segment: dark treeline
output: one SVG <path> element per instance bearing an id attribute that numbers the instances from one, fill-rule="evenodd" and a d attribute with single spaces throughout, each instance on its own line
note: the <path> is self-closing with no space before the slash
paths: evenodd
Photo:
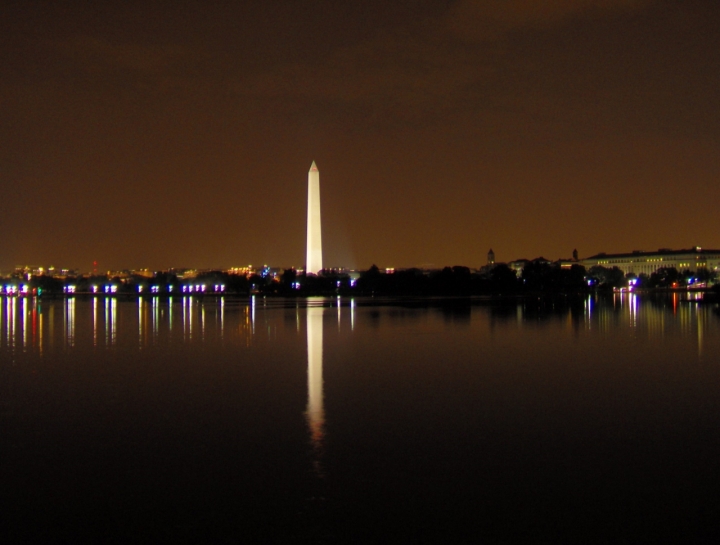
<path id="1" fill-rule="evenodd" d="M 417 269 L 407 269 L 389 273 L 383 272 L 374 266 L 360 274 L 352 292 L 360 295 L 411 296 L 440 296 L 513 295 L 533 293 L 584 293 L 592 291 L 609 291 L 631 287 L 635 289 L 683 289 L 689 287 L 706 287 L 716 280 L 716 274 L 705 270 L 679 272 L 673 268 L 662 268 L 650 275 L 625 274 L 618 268 L 593 267 L 588 270 L 576 263 L 567 268 L 540 258 L 526 263 L 519 275 L 505 264 L 499 264 L 474 272 L 464 266 L 446 267 L 442 270 L 428 272 Z"/>
<path id="2" fill-rule="evenodd" d="M 515 272 L 505 265 L 498 265 L 486 274 L 477 273 L 464 266 L 446 267 L 442 270 L 426 273 L 418 269 L 410 269 L 402 270 L 389 274 L 382 272 L 375 266 L 362 273 L 358 279 L 355 287 L 358 294 L 365 295 L 402 295 L 425 296 L 466 296 L 484 294 L 513 294 L 518 292 L 522 286 Z"/>
<path id="3" fill-rule="evenodd" d="M 30 293 L 42 295 L 54 295 L 76 293 L 90 293 L 119 295 L 124 294 L 154 294 L 213 293 L 250 294 L 254 282 L 258 285 L 266 280 L 257 274 L 247 277 L 219 271 L 208 271 L 188 279 L 181 279 L 175 273 L 159 272 L 150 277 L 142 275 L 114 276 L 100 275 L 57 277 L 36 274 L 26 281 L 22 275 L 14 274 L 1 280 L 3 293 L 7 293 L 9 287 L 13 286 L 16 293 L 21 293 L 24 285 Z"/>
<path id="4" fill-rule="evenodd" d="M 364 295 L 460 296 L 487 295 L 514 295 L 531 292 L 579 292 L 588 290 L 584 268 L 576 264 L 568 270 L 541 260 L 529 261 L 519 275 L 505 264 L 499 264 L 478 272 L 472 272 L 469 268 L 461 266 L 447 267 L 441 270 L 427 273 L 418 269 L 409 269 L 386 274 L 374 266 L 362 273 L 356 284 L 357 292 Z"/>
<path id="5" fill-rule="evenodd" d="M 446 267 L 441 270 L 427 271 L 413 268 L 389 272 L 382 271 L 374 265 L 353 280 L 349 274 L 326 271 L 317 276 L 300 274 L 292 269 L 286 269 L 279 277 L 257 274 L 247 276 L 218 271 L 203 272 L 191 278 L 180 278 L 175 274 L 167 272 L 157 273 L 153 276 L 131 275 L 125 277 L 89 276 L 60 278 L 40 275 L 25 280 L 19 275 L 13 275 L 3 280 L 4 293 L 9 293 L 7 288 L 14 285 L 17 293 L 30 293 L 46 295 L 75 293 L 173 295 L 197 294 L 201 295 L 224 294 L 299 297 L 321 295 L 402 296 L 436 296 L 440 297 L 488 295 L 500 296 L 539 293 L 580 293 L 628 288 L 639 289 L 680 289 L 711 286 L 717 275 L 709 270 L 679 271 L 673 268 L 661 268 L 651 275 L 624 274 L 620 269 L 595 266 L 587 270 L 579 264 L 564 267 L 540 258 L 527 262 L 519 274 L 507 265 L 501 263 L 475 271 L 463 266 Z"/>

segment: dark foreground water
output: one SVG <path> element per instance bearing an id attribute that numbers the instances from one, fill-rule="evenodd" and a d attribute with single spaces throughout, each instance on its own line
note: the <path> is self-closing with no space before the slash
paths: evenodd
<path id="1" fill-rule="evenodd" d="M 331 299 L 300 301 L 177 298 L 136 300 L 94 299 L 43 300 L 0 298 L 0 542 L 5 543 L 504 543 L 598 543 L 713 542 L 720 534 L 720 324 L 717 304 L 669 298 L 649 301 L 626 295 L 599 299 L 468 304 L 462 301 L 369 305 L 368 301 Z"/>

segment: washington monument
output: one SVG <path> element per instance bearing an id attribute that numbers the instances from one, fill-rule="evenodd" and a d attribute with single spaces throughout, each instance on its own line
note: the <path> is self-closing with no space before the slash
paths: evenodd
<path id="1" fill-rule="evenodd" d="M 314 160 L 308 173 L 308 201 L 307 224 L 307 238 L 306 273 L 318 274 L 323 269 L 322 260 L 322 251 L 321 228 L 319 175 L 319 171 Z"/>

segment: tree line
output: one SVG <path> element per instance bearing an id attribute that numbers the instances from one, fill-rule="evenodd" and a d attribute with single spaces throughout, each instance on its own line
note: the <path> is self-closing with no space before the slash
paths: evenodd
<path id="1" fill-rule="evenodd" d="M 693 272 L 689 270 L 679 271 L 673 267 L 661 268 L 649 275 L 645 274 L 624 273 L 617 267 L 594 266 L 588 269 L 578 263 L 565 268 L 556 263 L 550 263 L 542 258 L 526 262 L 519 275 L 507 265 L 502 263 L 474 272 L 467 267 L 457 266 L 427 273 L 418 269 L 406 269 L 389 274 L 381 271 L 375 266 L 362 273 L 356 284 L 356 291 L 363 295 L 463 296 L 482 295 L 513 295 L 531 293 L 557 293 L 603 291 L 627 288 L 638 290 L 669 289 L 711 286 L 717 279 L 717 273 L 703 269 Z"/>
<path id="2" fill-rule="evenodd" d="M 51 295 L 67 293 L 71 285 L 73 293 L 152 294 L 197 294 L 201 295 L 220 294 L 283 296 L 341 295 L 385 296 L 434 296 L 515 295 L 531 293 L 558 293 L 600 291 L 626 288 L 641 289 L 667 289 L 711 286 L 717 279 L 717 273 L 701 269 L 696 271 L 661 268 L 649 275 L 624 274 L 618 267 L 594 266 L 588 269 L 577 263 L 565 268 L 540 258 L 527 262 L 519 275 L 506 264 L 501 263 L 475 271 L 463 266 L 446 267 L 440 270 L 426 271 L 415 268 L 386 272 L 373 265 L 354 281 L 349 274 L 326 271 L 316 276 L 299 273 L 293 269 L 286 269 L 279 277 L 257 274 L 247 276 L 218 271 L 204 272 L 190 279 L 180 278 L 174 273 L 158 272 L 152 278 L 136 275 L 126 277 L 86 276 L 61 278 L 39 275 L 25 281 L 17 274 L 4 279 L 3 289 L 9 285 L 26 286 L 30 293 Z"/>

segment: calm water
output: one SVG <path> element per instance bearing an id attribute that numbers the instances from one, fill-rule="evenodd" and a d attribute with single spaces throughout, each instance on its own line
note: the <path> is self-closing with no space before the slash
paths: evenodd
<path id="1" fill-rule="evenodd" d="M 473 304 L 440 302 L 373 305 L 361 300 L 324 299 L 301 301 L 175 298 L 136 299 L 0 300 L 0 537 L 3 543 L 149 542 L 200 543 L 497 543 L 514 541 L 560 543 L 710 542 L 720 535 L 720 320 L 717 305 L 674 298 L 647 300 L 625 295 L 598 299 Z"/>

